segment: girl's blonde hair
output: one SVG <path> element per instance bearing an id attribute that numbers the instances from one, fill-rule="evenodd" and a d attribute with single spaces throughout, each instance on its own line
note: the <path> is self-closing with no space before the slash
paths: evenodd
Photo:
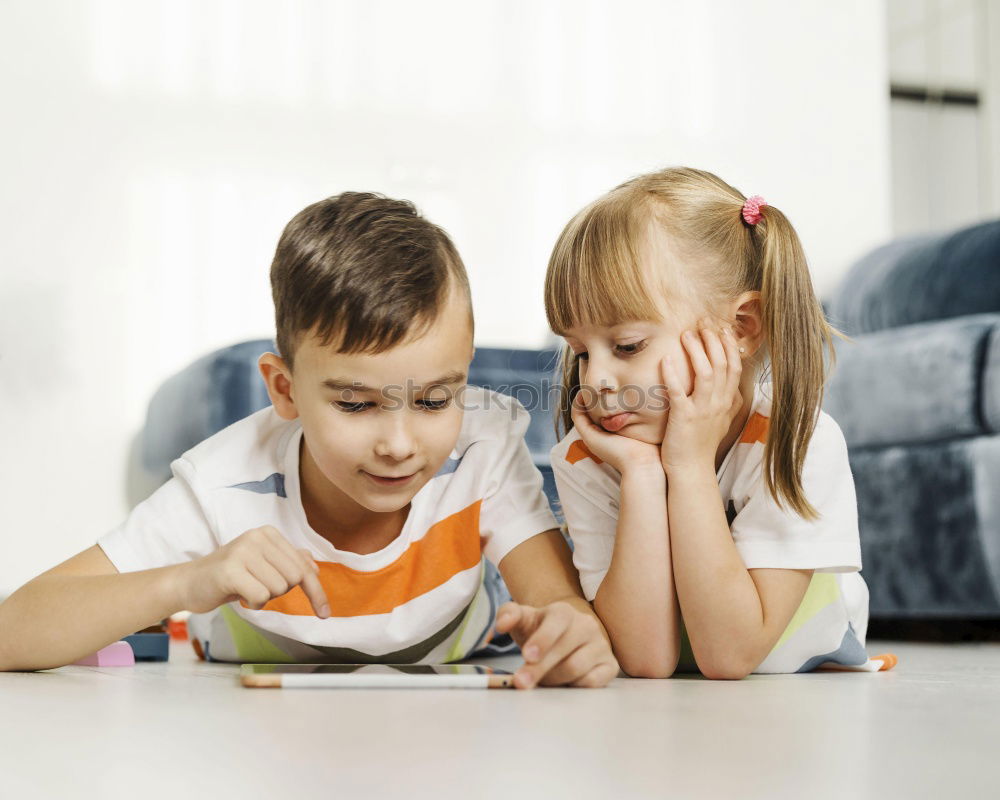
<path id="1" fill-rule="evenodd" d="M 672 168 L 631 179 L 584 208 L 566 225 L 551 254 L 545 282 L 546 312 L 551 329 L 558 335 L 579 324 L 610 326 L 629 320 L 663 320 L 650 289 L 660 288 L 667 303 L 701 304 L 710 316 L 719 304 L 751 291 L 760 292 L 762 320 L 766 338 L 758 359 L 747 365 L 758 374 L 766 352 L 770 359 L 772 406 L 763 466 L 767 489 L 780 507 L 785 502 L 804 519 L 816 519 L 819 515 L 805 497 L 801 477 L 805 454 L 821 408 L 826 377 L 824 353 L 829 352 L 831 369 L 835 361 L 833 335 L 843 336 L 828 323 L 814 292 L 802 245 L 786 216 L 771 204 L 761 209 L 762 218 L 755 226 L 745 223 L 741 214 L 745 196 L 710 172 L 687 168 Z M 649 245 L 649 225 L 658 225 L 668 235 L 672 251 L 684 256 L 685 268 L 696 263 L 698 268 L 681 274 L 675 269 L 660 270 L 661 285 L 651 287 L 643 271 L 641 254 Z M 571 403 L 580 386 L 578 359 L 567 346 L 561 354 L 562 394 L 556 434 L 561 437 L 572 427 Z"/>

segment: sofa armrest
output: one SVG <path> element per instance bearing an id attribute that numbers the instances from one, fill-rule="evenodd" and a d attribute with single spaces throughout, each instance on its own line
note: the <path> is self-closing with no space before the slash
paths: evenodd
<path id="1" fill-rule="evenodd" d="M 140 462 L 150 479 L 158 485 L 170 478 L 170 462 L 195 445 L 231 424 L 267 406 L 270 402 L 263 379 L 257 369 L 257 361 L 261 354 L 276 350 L 272 341 L 264 339 L 244 342 L 214 352 L 199 359 L 164 382 L 152 397 L 147 410 L 146 423 L 139 444 Z"/>
<path id="2" fill-rule="evenodd" d="M 850 448 L 930 442 L 1000 432 L 1000 313 L 972 315 L 905 326 L 858 336 L 851 342 L 837 341 L 837 366 L 825 393 L 824 408 L 840 425 Z"/>

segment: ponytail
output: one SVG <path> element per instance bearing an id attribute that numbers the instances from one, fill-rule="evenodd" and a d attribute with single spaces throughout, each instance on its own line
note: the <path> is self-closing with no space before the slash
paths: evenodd
<path id="1" fill-rule="evenodd" d="M 820 515 L 805 497 L 801 476 L 808 445 L 815 428 L 822 404 L 827 371 L 824 366 L 824 351 L 829 350 L 831 370 L 836 358 L 832 335 L 837 333 L 827 322 L 822 308 L 815 295 L 801 242 L 786 216 L 772 205 L 761 208 L 763 225 L 753 226 L 762 234 L 761 283 L 763 325 L 766 332 L 769 352 L 772 390 L 770 425 L 764 452 L 763 472 L 768 491 L 780 507 L 785 502 L 804 519 L 816 519 Z"/>

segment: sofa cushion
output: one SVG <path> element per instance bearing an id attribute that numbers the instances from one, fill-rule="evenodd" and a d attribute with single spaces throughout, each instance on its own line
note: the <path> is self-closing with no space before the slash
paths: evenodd
<path id="1" fill-rule="evenodd" d="M 946 234 L 899 239 L 873 251 L 854 265 L 825 304 L 831 323 L 848 334 L 859 334 L 927 321 L 1000 310 L 1000 221 L 991 221 Z"/>
<path id="2" fill-rule="evenodd" d="M 557 374 L 558 350 L 525 350 L 477 347 L 467 382 L 516 398 L 532 416 L 524 439 L 537 465 L 549 464 L 549 452 L 555 444 L 554 414 L 558 403 L 559 384 Z"/>
<path id="3" fill-rule="evenodd" d="M 851 342 L 837 341 L 837 366 L 825 392 L 824 408 L 840 425 L 850 448 L 906 443 L 919 443 L 1000 432 L 1000 360 L 998 332 L 1000 328 L 1000 314 L 984 314 L 913 325 L 861 336 Z M 992 352 L 993 366 L 984 372 L 983 365 L 988 351 Z"/>

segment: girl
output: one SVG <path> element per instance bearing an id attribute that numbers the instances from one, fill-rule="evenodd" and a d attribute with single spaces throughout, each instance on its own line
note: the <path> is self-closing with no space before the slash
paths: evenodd
<path id="1" fill-rule="evenodd" d="M 821 666 L 872 671 L 892 667 L 895 656 L 866 657 L 868 593 L 862 576 L 855 493 L 844 437 L 836 422 L 822 411 L 825 349 L 833 360 L 832 334 L 814 294 L 801 243 L 786 216 L 757 196 L 749 199 L 710 172 L 678 167 L 632 179 L 586 207 L 564 229 L 552 253 L 545 284 L 546 313 L 553 331 L 564 337 L 562 427 L 569 432 L 552 450 L 552 464 L 584 592 L 605 624 L 621 667 L 632 676 L 662 677 L 695 667 L 709 678 L 741 678 L 750 673 L 801 672 Z"/>

